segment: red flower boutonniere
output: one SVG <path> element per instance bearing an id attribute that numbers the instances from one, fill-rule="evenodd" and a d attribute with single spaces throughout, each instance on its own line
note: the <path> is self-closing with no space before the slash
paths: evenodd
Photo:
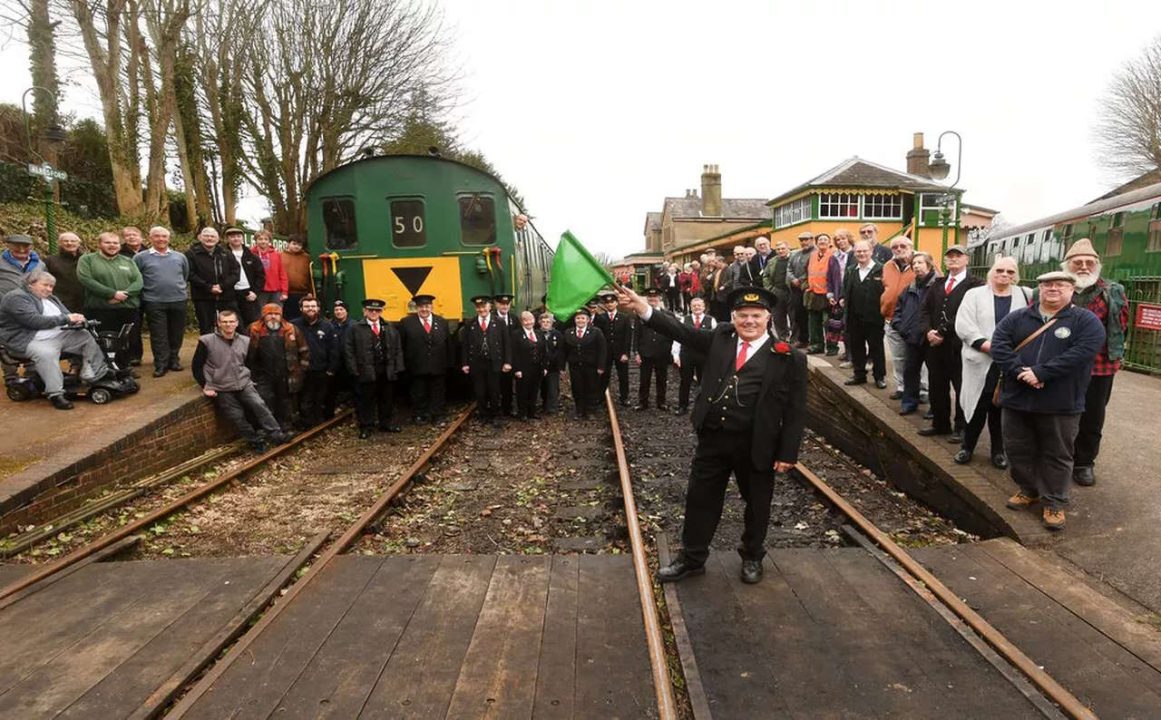
<path id="1" fill-rule="evenodd" d="M 791 346 L 787 343 L 783 341 L 778 341 L 774 343 L 773 348 L 774 351 L 781 354 L 789 354 L 791 350 Z"/>

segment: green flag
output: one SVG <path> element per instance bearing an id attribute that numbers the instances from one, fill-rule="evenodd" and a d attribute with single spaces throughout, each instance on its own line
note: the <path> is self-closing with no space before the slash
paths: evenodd
<path id="1" fill-rule="evenodd" d="M 547 296 L 547 308 L 559 319 L 566 320 L 597 293 L 604 285 L 615 285 L 615 281 L 608 271 L 597 261 L 570 231 L 565 231 L 562 235 L 554 256 L 550 281 Z"/>

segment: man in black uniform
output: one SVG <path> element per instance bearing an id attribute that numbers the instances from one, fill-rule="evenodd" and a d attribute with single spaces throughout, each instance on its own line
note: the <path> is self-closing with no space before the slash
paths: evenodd
<path id="1" fill-rule="evenodd" d="M 460 330 L 461 359 L 460 363 L 462 372 L 470 376 L 474 395 L 481 421 L 489 421 L 496 427 L 500 427 L 501 397 L 501 375 L 511 371 L 511 338 L 507 329 L 496 322 L 491 312 L 491 298 L 487 296 L 477 296 L 472 298 L 477 314 L 475 320 L 465 321 Z"/>
<path id="2" fill-rule="evenodd" d="M 619 399 L 622 406 L 629 406 L 629 369 L 628 365 L 632 335 L 632 320 L 628 315 L 617 311 L 617 297 L 615 293 L 606 293 L 599 296 L 606 313 L 594 316 L 593 324 L 602 331 L 606 339 L 607 353 L 605 372 L 601 377 L 601 391 L 606 390 L 611 380 L 611 368 L 616 367 L 619 384 Z"/>
<path id="3" fill-rule="evenodd" d="M 364 299 L 363 304 L 364 318 L 351 326 L 344 340 L 344 356 L 347 369 L 357 384 L 356 399 L 356 411 L 361 439 L 369 438 L 376 423 L 380 431 L 400 433 L 401 427 L 391 424 L 393 408 L 393 382 L 405 365 L 398 331 L 380 317 L 386 302 L 376 299 Z"/>
<path id="4" fill-rule="evenodd" d="M 600 375 L 605 372 L 607 347 L 604 335 L 590 326 L 591 312 L 586 306 L 576 311 L 573 319 L 574 327 L 563 332 L 572 393 L 577 419 L 587 419 L 590 413 L 596 411 L 599 401 L 600 387 L 599 383 Z"/>
<path id="5" fill-rule="evenodd" d="M 676 354 L 680 377 L 679 402 L 676 415 L 687 414 L 692 383 L 695 377 L 701 384 L 706 360 L 705 355 L 689 345 L 678 343 L 674 350 Z M 695 296 L 690 303 L 690 312 L 685 318 L 682 324 L 699 331 L 711 331 L 717 326 L 716 319 L 706 313 L 706 307 L 704 299 Z"/>
<path id="6" fill-rule="evenodd" d="M 519 318 L 510 313 L 513 296 L 505 294 L 497 294 L 493 299 L 495 308 L 494 319 L 499 325 L 507 331 L 509 345 L 520 330 Z M 501 411 L 504 416 L 515 416 L 513 409 L 514 387 L 514 377 L 509 370 L 504 370 L 500 377 Z"/>
<path id="7" fill-rule="evenodd" d="M 666 391 L 669 366 L 672 362 L 672 336 L 661 335 L 658 331 L 639 320 L 636 330 L 636 363 L 640 368 L 638 403 L 635 409 L 642 412 L 648 408 L 651 375 L 656 375 L 657 409 L 666 410 Z M 647 301 L 654 314 L 663 314 L 673 318 L 672 314 L 662 308 L 663 290 L 651 287 L 647 292 Z"/>
<path id="8" fill-rule="evenodd" d="M 545 340 L 536 332 L 534 315 L 529 310 L 520 314 L 521 330 L 513 334 L 512 365 L 516 388 L 517 417 L 521 419 L 533 420 L 538 419 L 535 410 L 537 395 L 541 380 L 545 374 Z"/>
<path id="9" fill-rule="evenodd" d="M 639 296 L 627 287 L 618 289 L 622 306 L 637 313 L 647 327 L 706 354 L 705 374 L 691 416 L 698 438 L 687 491 L 681 553 L 657 574 L 660 582 L 673 582 L 704 571 L 704 565 L 722 510 L 725 491 L 732 471 L 746 504 L 741 552 L 741 579 L 752 584 L 762 579 L 762 561 L 773 490 L 774 473 L 788 471 L 797 461 L 804 428 L 807 385 L 806 357 L 783 341 L 776 340 L 767 330 L 775 297 L 764 288 L 744 287 L 735 289 L 728 298 L 734 322 L 720 324 L 710 333 L 687 327 L 669 315 L 655 311 Z"/>
<path id="10" fill-rule="evenodd" d="M 555 327 L 555 319 L 551 313 L 545 312 L 538 318 L 539 328 L 539 334 L 544 344 L 545 366 L 545 374 L 541 382 L 540 393 L 543 413 L 554 414 L 559 410 L 559 390 L 560 374 L 564 367 L 565 359 L 565 351 L 562 332 Z"/>
<path id="11" fill-rule="evenodd" d="M 417 424 L 430 422 L 435 425 L 441 422 L 444 412 L 446 392 L 446 371 L 453 361 L 453 352 L 448 322 L 442 317 L 433 313 L 432 308 L 435 297 L 429 294 L 421 294 L 411 298 L 416 307 L 416 313 L 407 315 L 401 322 L 400 331 L 404 349 L 412 407 L 413 421 Z"/>

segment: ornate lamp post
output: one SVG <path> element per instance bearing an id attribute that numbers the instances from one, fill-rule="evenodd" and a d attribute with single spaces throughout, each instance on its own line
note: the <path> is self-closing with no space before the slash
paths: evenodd
<path id="1" fill-rule="evenodd" d="M 941 150 L 942 141 L 945 135 L 954 135 L 957 140 L 957 150 L 956 177 L 943 196 L 943 207 L 941 213 L 942 237 L 942 250 L 945 254 L 948 247 L 948 228 L 951 221 L 951 204 L 954 196 L 952 192 L 960 180 L 962 164 L 962 138 L 957 132 L 949 130 L 940 134 L 938 139 L 936 152 L 929 166 L 929 171 L 932 178 L 938 180 L 946 179 L 950 172 L 950 167 Z"/>
<path id="2" fill-rule="evenodd" d="M 55 103 L 55 97 L 50 90 L 39 86 L 32 86 L 22 93 L 22 109 L 24 116 L 27 143 L 31 155 L 41 160 L 41 164 L 29 163 L 28 168 L 29 173 L 43 178 L 45 184 L 43 200 L 45 206 L 46 232 L 48 240 L 48 249 L 50 254 L 55 254 L 57 247 L 57 237 L 55 223 L 54 181 L 67 179 L 67 174 L 54 168 L 36 149 L 32 141 L 31 123 L 26 103 L 29 93 L 40 92 L 45 94 Z M 67 138 L 67 132 L 53 119 L 45 131 L 44 138 L 54 146 L 64 142 Z"/>

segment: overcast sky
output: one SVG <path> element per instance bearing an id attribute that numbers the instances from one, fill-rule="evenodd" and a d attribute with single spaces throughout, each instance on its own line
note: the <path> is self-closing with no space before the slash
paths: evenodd
<path id="1" fill-rule="evenodd" d="M 552 243 L 569 228 L 591 249 L 616 257 L 642 249 L 645 212 L 661 209 L 663 199 L 699 186 L 702 164 L 720 165 L 724 197 L 772 197 L 855 155 L 902 170 L 913 132 L 925 132 L 931 150 L 940 131 L 954 129 L 964 137 L 962 179 L 966 202 L 999 209 L 1010 223 L 1028 221 L 1086 202 L 1118 183 L 1099 167 L 1091 131 L 1112 73 L 1161 33 L 1161 2 L 1109 0 L 1098 5 L 986 0 L 956 3 L 864 1 L 860 2 L 678 1 L 441 0 L 462 75 L 463 102 L 457 113 L 464 141 L 484 153 L 525 198 L 539 230 Z M 19 94 L 28 84 L 27 55 L 19 34 L 0 31 L 0 101 L 19 103 Z M 64 109 L 98 116 L 96 100 L 87 83 L 69 89 Z M 944 150 L 955 163 L 955 139 L 948 137 Z M 248 202 L 249 212 L 257 217 L 259 202 Z"/>

